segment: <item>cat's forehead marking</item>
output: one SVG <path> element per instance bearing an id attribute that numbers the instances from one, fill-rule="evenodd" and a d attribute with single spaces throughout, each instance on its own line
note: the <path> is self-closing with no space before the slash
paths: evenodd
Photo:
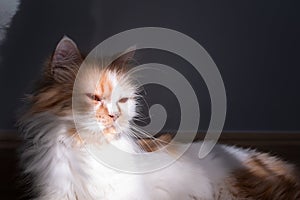
<path id="1" fill-rule="evenodd" d="M 101 74 L 101 77 L 99 83 L 97 85 L 97 93 L 101 95 L 102 97 L 109 98 L 111 97 L 114 87 L 116 87 L 117 86 L 118 78 L 116 74 L 117 73 L 106 71 Z"/>
<path id="2" fill-rule="evenodd" d="M 101 91 L 103 96 L 106 97 L 110 96 L 112 90 L 112 86 L 111 82 L 109 78 L 109 76 L 106 72 L 101 78 L 99 85 Z"/>

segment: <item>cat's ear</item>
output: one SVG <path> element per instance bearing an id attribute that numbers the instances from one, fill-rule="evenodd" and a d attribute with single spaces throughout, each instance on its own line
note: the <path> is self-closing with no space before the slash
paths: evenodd
<path id="1" fill-rule="evenodd" d="M 55 50 L 52 56 L 50 65 L 51 71 L 51 73 L 54 79 L 60 82 L 68 80 L 71 78 L 70 75 L 74 76 L 74 70 L 77 70 L 78 66 L 82 63 L 83 60 L 79 50 L 78 49 L 76 44 L 69 37 L 65 36 L 64 36 L 57 45 Z"/>
<path id="2" fill-rule="evenodd" d="M 121 56 L 116 60 L 122 62 L 127 62 L 133 60 L 133 59 L 135 55 L 136 50 L 136 46 L 132 46 L 130 47 L 123 52 Z"/>
<path id="3" fill-rule="evenodd" d="M 136 50 L 136 46 L 131 46 L 122 53 L 121 52 L 118 56 L 117 54 L 117 59 L 114 60 L 111 65 L 111 68 L 116 69 L 118 71 L 127 71 L 126 66 L 131 65 L 134 60 L 134 58 Z"/>

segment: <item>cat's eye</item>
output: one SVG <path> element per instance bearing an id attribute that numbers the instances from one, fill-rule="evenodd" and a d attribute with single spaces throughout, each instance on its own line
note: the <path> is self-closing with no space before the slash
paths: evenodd
<path id="1" fill-rule="evenodd" d="M 100 102 L 102 100 L 99 96 L 94 94 L 89 93 L 87 94 L 86 94 L 89 98 L 95 101 L 99 101 Z"/>
<path id="2" fill-rule="evenodd" d="M 126 103 L 128 100 L 128 98 L 122 98 L 118 101 L 121 103 Z"/>

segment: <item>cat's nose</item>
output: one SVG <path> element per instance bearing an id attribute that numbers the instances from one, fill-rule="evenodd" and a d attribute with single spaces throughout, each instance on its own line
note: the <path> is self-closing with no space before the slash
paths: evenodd
<path id="1" fill-rule="evenodd" d="M 109 114 L 109 118 L 110 116 L 114 121 L 118 119 L 120 115 L 120 113 L 118 112 L 114 113 Z"/>

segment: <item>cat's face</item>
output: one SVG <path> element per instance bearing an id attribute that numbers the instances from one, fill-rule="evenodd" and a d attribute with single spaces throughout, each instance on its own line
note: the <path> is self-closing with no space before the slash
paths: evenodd
<path id="1" fill-rule="evenodd" d="M 58 44 L 45 72 L 46 76 L 41 88 L 38 93 L 34 96 L 33 107 L 38 112 L 51 112 L 61 116 L 75 116 L 77 128 L 81 131 L 94 134 L 117 134 L 128 131 L 130 127 L 130 122 L 136 114 L 136 89 L 130 78 L 124 69 L 127 61 L 133 53 L 120 57 L 108 66 L 103 66 L 105 62 L 97 63 L 86 63 L 83 68 L 79 68 L 83 61 L 82 57 L 74 42 L 65 36 Z"/>
<path id="2" fill-rule="evenodd" d="M 127 131 L 130 127 L 130 122 L 136 114 L 136 103 L 135 96 L 136 98 L 135 88 L 126 75 L 115 70 L 109 69 L 102 69 L 97 66 L 87 66 L 81 70 L 75 84 L 74 90 L 76 91 L 73 98 L 74 103 L 73 108 L 77 114 L 78 119 L 77 124 L 84 129 L 87 129 L 93 132 L 101 132 L 104 134 L 113 134 Z"/>

